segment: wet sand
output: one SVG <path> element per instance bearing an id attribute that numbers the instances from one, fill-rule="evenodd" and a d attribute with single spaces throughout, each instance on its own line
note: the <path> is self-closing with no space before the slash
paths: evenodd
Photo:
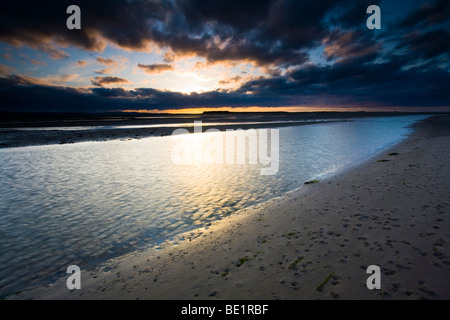
<path id="1" fill-rule="evenodd" d="M 100 129 L 73 130 L 69 129 L 59 130 L 48 129 L 44 130 L 36 128 L 24 130 L 10 129 L 0 129 L 0 148 L 9 148 L 42 145 L 71 144 L 80 142 L 95 141 L 99 141 L 120 140 L 124 141 L 159 136 L 166 136 L 170 135 L 177 129 L 186 129 L 189 133 L 194 133 L 193 121 L 191 121 L 188 126 L 181 124 L 175 127 L 171 126 L 167 127 L 162 126 L 155 128 L 128 128 Z M 329 120 L 327 121 L 311 121 L 300 123 L 293 123 L 289 122 L 281 123 L 276 123 L 272 122 L 253 124 L 229 124 L 225 126 L 206 125 L 202 125 L 202 133 L 211 128 L 223 130 L 228 129 L 232 130 L 241 129 L 242 130 L 306 125 L 310 125 L 320 123 L 342 121 L 346 120 Z M 101 126 L 101 124 L 96 124 L 96 126 Z"/>
<path id="2" fill-rule="evenodd" d="M 209 227 L 195 230 L 182 235 L 158 248 L 147 248 L 107 262 L 93 270 L 82 270 L 82 290 L 68 291 L 65 278 L 47 287 L 37 288 L 11 296 L 10 299 L 450 299 L 450 191 L 450 116 L 431 117 L 415 126 L 415 131 L 409 138 L 360 165 L 332 178 L 304 186 L 283 196 L 245 210 L 216 222 Z M 366 286 L 367 275 L 366 270 L 369 265 L 378 265 L 381 269 L 381 290 L 369 290 Z"/>

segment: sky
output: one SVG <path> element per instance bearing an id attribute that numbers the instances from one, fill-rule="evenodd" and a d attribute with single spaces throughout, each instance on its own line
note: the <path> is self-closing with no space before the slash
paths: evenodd
<path id="1" fill-rule="evenodd" d="M 109 111 L 170 112 L 200 112 L 204 110 L 270 111 L 450 111 L 450 0 L 393 0 L 385 1 L 313 0 L 309 1 L 289 0 L 228 0 L 224 1 L 202 0 L 118 0 L 24 1 L 3 1 L 0 10 L 0 111 L 27 112 L 105 112 Z M 366 12 L 369 5 L 378 5 L 381 11 L 381 29 L 368 29 L 365 23 L 371 14 Z M 81 29 L 68 29 L 66 23 L 71 14 L 66 13 L 67 6 L 77 4 L 81 12 Z"/>

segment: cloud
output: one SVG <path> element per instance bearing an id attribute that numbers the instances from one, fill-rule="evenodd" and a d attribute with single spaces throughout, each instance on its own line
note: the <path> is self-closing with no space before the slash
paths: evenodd
<path id="1" fill-rule="evenodd" d="M 139 68 L 144 71 L 144 72 L 149 74 L 160 73 L 167 71 L 173 71 L 174 69 L 173 65 L 169 64 L 162 64 L 154 63 L 156 64 L 151 64 L 147 65 L 143 64 L 138 64 L 138 68 Z"/>
<path id="2" fill-rule="evenodd" d="M 65 27 L 67 18 L 66 9 L 71 3 L 68 1 L 58 1 L 48 5 L 29 0 L 31 1 L 17 1 L 2 4 L 2 9 L 0 12 L 0 40 L 13 45 L 18 45 L 25 44 L 41 50 L 46 51 L 55 58 L 66 56 L 61 51 L 53 50 L 54 44 L 61 45 L 74 45 L 83 49 L 97 51 L 105 48 L 106 42 L 103 36 L 99 34 L 99 29 L 95 26 L 97 22 L 94 20 L 96 13 L 107 7 L 104 3 L 97 3 L 90 5 L 85 1 L 79 1 L 77 4 L 82 8 L 82 30 L 69 30 Z M 89 25 L 95 25 L 91 28 Z"/>
<path id="3" fill-rule="evenodd" d="M 117 66 L 118 62 L 114 60 L 109 58 L 104 58 L 99 56 L 99 57 L 96 58 L 96 61 L 106 66 Z"/>
<path id="4" fill-rule="evenodd" d="M 349 4 L 343 0 L 303 1 L 273 0 L 232 0 L 216 2 L 201 0 L 150 1 L 143 0 L 129 1 L 123 0 L 105 1 L 94 1 L 80 0 L 76 3 L 82 8 L 82 30 L 69 30 L 64 27 L 68 15 L 62 14 L 71 2 L 59 1 L 51 6 L 44 6 L 34 1 L 9 2 L 3 5 L 0 14 L 0 40 L 12 44 L 25 44 L 47 50 L 53 58 L 62 58 L 68 53 L 56 52 L 54 44 L 62 46 L 72 45 L 90 51 L 103 52 L 108 42 L 128 50 L 149 50 L 152 44 L 172 52 L 165 55 L 165 62 L 172 63 L 174 56 L 189 56 L 196 55 L 205 58 L 208 62 L 229 61 L 247 61 L 259 66 L 276 66 L 283 67 L 303 65 L 308 59 L 307 50 L 319 45 L 328 32 L 328 22 L 331 12 L 337 22 L 340 17 L 348 15 L 348 20 L 355 16 L 364 21 L 366 15 L 362 4 Z"/>
<path id="5" fill-rule="evenodd" d="M 367 7 L 371 5 L 377 5 L 381 7 L 383 12 L 384 7 L 381 0 L 359 0 L 357 1 L 339 1 L 336 5 L 334 9 L 327 12 L 327 19 L 330 25 L 344 29 L 366 29 L 366 21 L 368 17 L 366 13 Z M 383 16 L 382 19 L 383 22 Z"/>
<path id="6" fill-rule="evenodd" d="M 83 60 L 78 60 L 77 63 L 78 66 L 83 67 L 87 65 L 87 62 Z"/>
<path id="7" fill-rule="evenodd" d="M 422 5 L 420 8 L 410 11 L 408 15 L 402 20 L 399 26 L 405 28 L 417 27 L 419 26 L 424 27 L 428 27 L 443 22 L 448 21 L 448 17 L 450 16 L 450 2 L 446 0 L 438 0 L 436 1 L 429 1 Z"/>
<path id="8" fill-rule="evenodd" d="M 398 43 L 396 48 L 404 50 L 407 54 L 412 56 L 412 58 L 418 58 L 429 59 L 437 57 L 444 53 L 448 57 L 450 50 L 450 31 L 442 29 L 438 29 L 427 32 L 414 31 L 405 35 Z"/>
<path id="9" fill-rule="evenodd" d="M 4 78 L 3 79 L 3 80 L 7 79 L 9 84 L 8 87 L 10 86 L 23 85 L 44 85 L 46 84 L 38 79 L 31 77 L 19 75 L 9 75 L 8 77 Z"/>
<path id="10" fill-rule="evenodd" d="M 237 83 L 243 78 L 240 76 L 236 76 L 234 77 L 223 80 L 221 80 L 220 79 L 219 84 L 223 85 Z"/>
<path id="11" fill-rule="evenodd" d="M 37 49 L 45 52 L 49 55 L 51 59 L 56 60 L 63 60 L 69 58 L 69 54 L 66 52 L 58 48 L 54 45 L 49 43 L 41 43 L 41 44 L 34 46 L 36 45 L 30 45 L 33 47 Z"/>
<path id="12" fill-rule="evenodd" d="M 126 84 L 131 83 L 126 79 L 113 76 L 106 76 L 104 77 L 99 77 L 91 78 L 91 81 L 93 85 L 97 86 L 101 86 L 113 84 Z"/>
<path id="13" fill-rule="evenodd" d="M 366 36 L 360 31 L 343 31 L 338 29 L 330 32 L 328 36 L 323 40 L 324 46 L 324 55 L 328 61 L 335 59 L 341 60 L 351 58 L 369 56 L 376 57 L 376 52 L 380 49 L 380 45 Z"/>
<path id="14" fill-rule="evenodd" d="M 99 70 L 95 70 L 94 72 L 95 74 L 99 74 L 104 75 L 109 73 L 109 70 L 107 69 L 101 69 Z"/>
<path id="15" fill-rule="evenodd" d="M 299 68 L 277 78 L 262 78 L 249 81 L 240 87 L 239 91 L 243 93 L 250 92 L 254 95 L 261 97 L 277 97 L 281 100 L 288 101 L 292 99 L 307 104 L 315 100 L 331 104 L 339 101 L 353 107 L 358 106 L 367 107 L 371 105 L 384 106 L 450 106 L 450 92 L 445 88 L 450 80 L 450 73 L 440 68 L 425 70 L 418 68 L 402 69 L 403 62 L 401 57 L 393 57 L 390 61 L 374 64 L 364 63 L 364 59 L 358 58 L 351 59 L 324 66 L 315 65 Z"/>
<path id="16" fill-rule="evenodd" d="M 102 69 L 94 71 L 97 74 L 112 74 L 121 70 L 125 69 L 126 64 L 128 61 L 128 59 L 121 56 L 113 58 L 115 59 L 109 58 L 105 58 L 100 56 L 96 58 L 97 62 L 106 67 Z"/>
<path id="17" fill-rule="evenodd" d="M 65 82 L 72 81 L 76 80 L 79 76 L 78 74 L 68 74 L 50 75 L 43 77 L 33 77 L 17 74 L 14 75 L 10 75 L 6 78 L 9 79 L 12 84 L 17 85 L 22 85 L 27 86 L 31 85 L 46 86 L 53 86 L 60 85 Z"/>
<path id="18" fill-rule="evenodd" d="M 0 65 L 0 74 L 9 74 L 15 72 L 15 68 L 14 67 L 1 64 Z"/>
<path id="19" fill-rule="evenodd" d="M 173 52 L 166 52 L 163 57 L 164 61 L 167 63 L 173 63 L 175 59 L 175 56 Z"/>
<path id="20" fill-rule="evenodd" d="M 46 62 L 44 61 L 40 61 L 33 59 L 31 59 L 30 62 L 31 64 L 36 65 L 46 65 Z"/>
<path id="21" fill-rule="evenodd" d="M 448 40 L 450 37 L 450 23 L 448 19 L 450 15 L 450 2 L 443 0 L 436 0 L 432 1 L 427 1 L 422 5 L 416 8 L 411 9 L 407 15 L 395 25 L 393 32 L 396 32 L 398 39 L 394 48 L 405 57 L 409 57 L 410 61 L 411 66 L 421 62 L 433 63 L 442 65 L 440 59 L 443 57 L 448 60 L 450 49 L 450 43 Z M 448 67 L 448 63 L 444 63 L 444 67 Z"/>

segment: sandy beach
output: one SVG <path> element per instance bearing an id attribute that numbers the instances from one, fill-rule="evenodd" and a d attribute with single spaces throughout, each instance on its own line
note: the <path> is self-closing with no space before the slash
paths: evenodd
<path id="1" fill-rule="evenodd" d="M 81 271 L 82 290 L 68 291 L 65 278 L 46 287 L 37 288 L 13 295 L 10 299 L 428 299 L 450 299 L 450 221 L 448 216 L 450 209 L 450 116 L 431 117 L 416 125 L 414 133 L 407 139 L 358 166 L 331 178 L 303 186 L 297 190 L 254 207 L 245 209 L 203 228 L 183 234 L 158 248 L 148 248 L 106 262 L 95 269 Z M 369 265 L 378 265 L 381 269 L 381 290 L 369 290 L 366 286 L 367 275 L 366 270 Z"/>

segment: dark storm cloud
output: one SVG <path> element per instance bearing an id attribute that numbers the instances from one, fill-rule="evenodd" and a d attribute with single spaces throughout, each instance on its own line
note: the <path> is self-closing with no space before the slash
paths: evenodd
<path id="1" fill-rule="evenodd" d="M 260 65 L 300 65 L 308 59 L 305 50 L 318 44 L 327 34 L 326 18 L 335 8 L 338 13 L 334 14 L 335 18 L 362 6 L 348 5 L 347 1 L 340 0 L 312 1 L 269 0 L 247 1 L 234 0 L 215 2 L 202 0 L 150 1 L 139 0 L 77 1 L 77 5 L 81 8 L 82 30 L 68 30 L 65 25 L 68 15 L 64 12 L 71 1 L 59 1 L 48 4 L 36 1 L 22 1 L 18 0 L 5 3 L 0 12 L 0 40 L 13 44 L 25 43 L 37 49 L 45 50 L 55 58 L 64 58 L 68 54 L 57 48 L 55 44 L 72 45 L 91 51 L 102 51 L 108 41 L 126 49 L 145 49 L 150 43 L 169 48 L 177 55 L 194 54 L 202 56 L 213 62 L 228 60 L 248 60 Z M 365 14 L 362 10 L 357 16 L 364 20 Z"/>
<path id="2" fill-rule="evenodd" d="M 190 52 L 206 57 L 209 61 L 238 60 L 247 60 L 252 61 L 259 65 L 279 65 L 284 66 L 302 64 L 308 59 L 305 50 L 317 44 L 326 33 L 326 29 L 322 22 L 328 11 L 336 5 L 337 1 L 324 1 L 319 4 L 315 1 L 242 1 L 236 0 L 217 3 L 203 0 L 194 0 L 190 1 L 180 1 L 180 6 L 185 15 L 176 21 L 178 25 L 183 25 L 196 38 L 186 37 L 181 31 L 166 43 L 177 53 Z"/>
<path id="3" fill-rule="evenodd" d="M 100 51 L 105 48 L 105 39 L 125 48 L 135 49 L 144 48 L 151 37 L 152 22 L 157 22 L 160 18 L 164 19 L 167 15 L 165 6 L 167 2 L 117 0 L 99 1 L 78 0 L 77 4 L 81 9 L 81 16 L 82 26 L 81 30 L 67 30 L 66 21 L 69 15 L 65 13 L 67 8 L 73 1 L 29 1 L 17 0 L 3 3 L 0 13 L 0 40 L 11 43 L 23 43 L 35 46 L 52 41 L 62 44 L 74 45 L 87 50 Z"/>
<path id="4" fill-rule="evenodd" d="M 19 112 L 34 111 L 86 112 L 98 112 L 116 110 L 137 109 L 159 109 L 208 106 L 221 106 L 225 103 L 231 106 L 246 105 L 245 100 L 252 103 L 258 102 L 258 99 L 250 99 L 236 95 L 219 92 L 210 92 L 203 94 L 193 94 L 189 95 L 180 93 L 154 90 L 145 88 L 128 91 L 121 88 L 94 88 L 89 93 L 71 88 L 36 85 L 37 84 L 19 85 L 12 79 L 0 78 L 0 93 L 2 100 L 0 111 L 15 111 Z"/>
<path id="5" fill-rule="evenodd" d="M 448 20 L 450 16 L 450 2 L 447 0 L 439 0 L 435 1 L 429 1 L 424 4 L 419 8 L 414 10 L 411 10 L 407 16 L 403 20 L 400 24 L 401 27 L 406 28 L 416 27 L 418 26 L 422 27 L 431 26 L 440 23 L 445 22 L 449 24 Z"/>
<path id="6" fill-rule="evenodd" d="M 450 2 L 446 0 L 426 1 L 422 6 L 410 10 L 404 19 L 399 22 L 393 31 L 397 32 L 398 40 L 396 45 L 396 49 L 401 51 L 404 56 L 409 56 L 412 64 L 421 59 L 426 60 L 436 58 L 443 55 L 447 60 L 450 52 Z"/>
<path id="7" fill-rule="evenodd" d="M 297 69 L 284 77 L 254 80 L 247 83 L 240 88 L 241 91 L 250 92 L 258 96 L 271 96 L 275 95 L 286 96 L 312 96 L 317 97 L 317 101 L 321 100 L 323 96 L 334 97 L 347 97 L 346 103 L 355 106 L 359 103 L 369 103 L 379 106 L 448 106 L 450 101 L 450 92 L 449 88 L 450 76 L 446 70 L 438 69 L 424 71 L 419 68 L 410 68 L 403 71 L 404 62 L 401 57 L 392 57 L 391 61 L 377 64 L 364 63 L 364 59 L 356 58 L 328 66 L 320 66 L 314 65 Z"/>
<path id="8" fill-rule="evenodd" d="M 411 58 L 417 58 L 430 59 L 441 55 L 442 54 L 448 55 L 450 51 L 450 31 L 442 29 L 439 29 L 428 32 L 414 31 L 405 35 L 401 41 L 400 40 L 397 46 L 397 49 L 403 49 L 408 51 L 407 53 L 413 57 Z"/>
<path id="9" fill-rule="evenodd" d="M 151 43 L 168 48 L 177 55 L 194 54 L 204 57 L 211 62 L 231 60 L 244 60 L 251 61 L 261 66 L 284 66 L 301 65 L 308 60 L 307 50 L 321 44 L 329 36 L 330 32 L 341 29 L 346 32 L 364 29 L 368 38 L 365 26 L 367 5 L 379 4 L 379 1 L 309 0 L 305 1 L 273 0 L 243 1 L 239 0 L 217 1 L 199 0 L 153 1 L 138 0 L 132 1 L 120 0 L 96 1 L 78 0 L 77 5 L 81 8 L 82 30 L 67 30 L 66 25 L 66 9 L 70 1 L 45 2 L 16 0 L 4 3 L 0 12 L 0 40 L 13 44 L 24 43 L 46 52 L 54 59 L 63 59 L 68 57 L 67 53 L 57 47 L 56 44 L 73 45 L 91 51 L 101 51 L 105 48 L 107 41 L 127 49 L 145 49 Z M 403 29 L 444 22 L 449 15 L 448 1 L 434 1 L 412 10 L 399 25 Z M 359 41 L 356 37 L 351 41 Z M 173 61 L 173 56 L 167 62 Z"/>
<path id="10" fill-rule="evenodd" d="M 261 20 L 267 18 L 273 5 L 274 1 L 268 0 L 249 0 L 245 1 L 237 0 L 220 1 L 198 0 L 182 0 L 178 2 L 180 8 L 184 13 L 186 24 L 194 31 L 201 31 L 202 27 L 200 22 L 216 22 L 221 25 L 225 25 L 232 26 L 239 31 L 247 31 L 252 29 L 261 23 Z"/>
<path id="11" fill-rule="evenodd" d="M 337 26 L 344 28 L 365 28 L 368 15 L 362 14 L 360 13 L 366 13 L 368 6 L 373 5 L 380 5 L 381 0 L 359 0 L 357 1 L 341 1 L 338 5 L 335 10 L 331 11 L 328 16 L 328 20 L 332 25 Z"/>
<path id="12" fill-rule="evenodd" d="M 79 109 L 83 109 L 83 104 L 91 106 L 97 102 L 100 102 L 100 99 L 94 95 L 89 93 L 83 93 L 75 88 L 46 86 L 29 83 L 24 86 L 22 79 L 6 78 L 0 78 L 0 95 L 2 98 L 2 103 L 0 107 L 0 111 L 15 111 L 22 112 L 26 111 L 47 112 L 54 112 L 75 110 Z"/>

